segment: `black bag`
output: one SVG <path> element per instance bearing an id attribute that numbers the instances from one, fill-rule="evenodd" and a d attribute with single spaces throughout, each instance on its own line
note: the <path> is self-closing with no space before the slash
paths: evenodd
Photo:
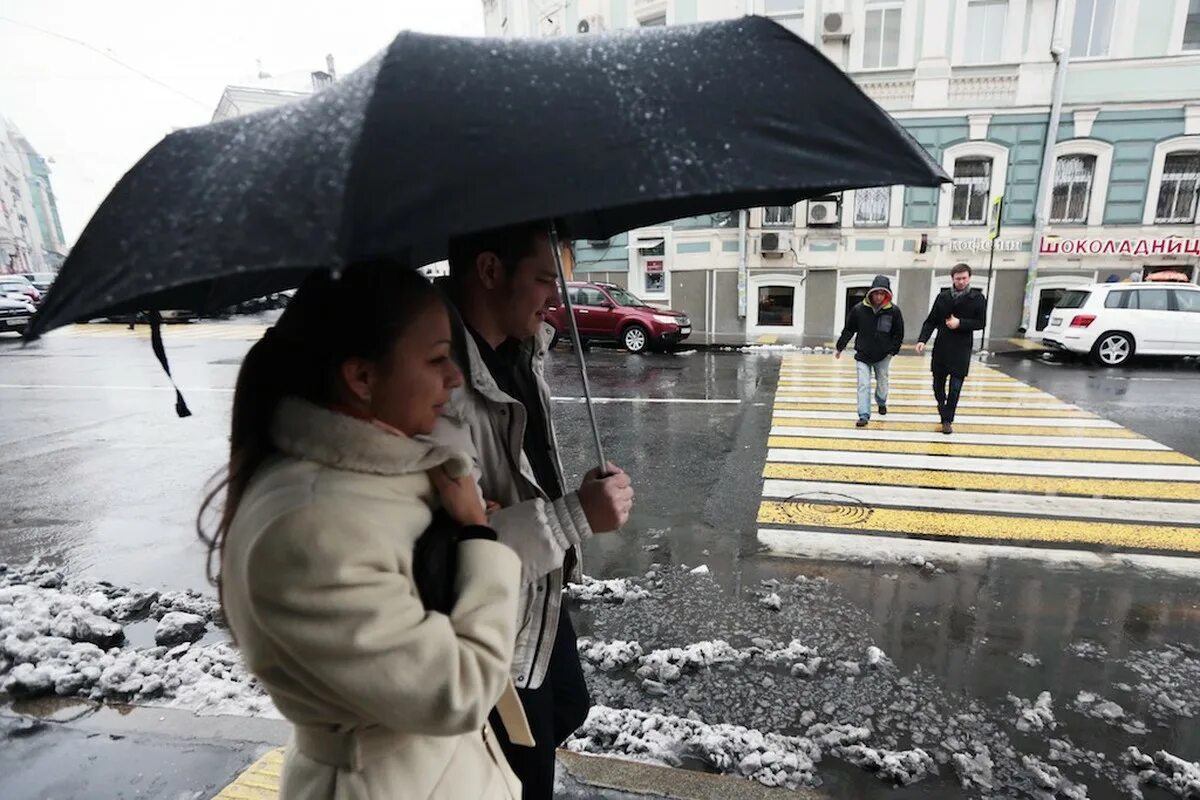
<path id="1" fill-rule="evenodd" d="M 459 537 L 462 527 L 445 509 L 439 508 L 434 513 L 430 524 L 417 540 L 414 549 L 412 566 L 414 581 L 423 604 L 427 610 L 449 614 L 455 602 L 454 584 L 457 574 L 457 560 Z"/>

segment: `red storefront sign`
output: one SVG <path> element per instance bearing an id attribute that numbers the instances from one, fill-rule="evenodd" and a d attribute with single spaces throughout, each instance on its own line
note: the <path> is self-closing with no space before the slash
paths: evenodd
<path id="1" fill-rule="evenodd" d="M 1200 238 L 1123 239 L 1099 238 L 1065 239 L 1042 237 L 1040 245 L 1040 255 L 1105 255 L 1139 257 L 1170 255 L 1185 255 L 1200 256 Z"/>

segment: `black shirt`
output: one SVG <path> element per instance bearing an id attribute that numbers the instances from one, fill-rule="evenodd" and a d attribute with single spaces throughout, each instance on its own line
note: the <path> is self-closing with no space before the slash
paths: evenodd
<path id="1" fill-rule="evenodd" d="M 510 338 L 494 349 L 473 329 L 467 326 L 477 345 L 483 359 L 498 387 L 522 405 L 526 412 L 526 423 L 523 440 L 523 449 L 539 485 L 551 500 L 560 499 L 563 494 L 551 452 L 546 415 L 529 359 L 522 358 L 522 347 L 518 340 Z"/>

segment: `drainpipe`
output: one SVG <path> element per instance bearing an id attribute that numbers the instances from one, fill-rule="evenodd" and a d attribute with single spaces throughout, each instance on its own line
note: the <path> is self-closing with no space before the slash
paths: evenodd
<path id="1" fill-rule="evenodd" d="M 748 211 L 743 209 L 738 212 L 739 216 L 738 281 L 738 318 L 745 318 L 747 314 L 748 268 Z"/>
<path id="2" fill-rule="evenodd" d="M 1051 109 L 1043 155 L 1035 211 L 1035 222 L 1031 244 L 1031 251 L 1026 273 L 1021 321 L 1021 327 L 1027 336 L 1032 332 L 1026 327 L 1035 306 L 1034 287 L 1037 276 L 1041 240 L 1047 221 L 1048 198 L 1052 189 L 1055 164 L 1054 155 L 1061 115 L 1061 110 L 1069 60 L 1069 44 L 1064 41 L 1065 14 L 1071 3 L 1067 0 L 1057 0 L 1050 52 L 1056 63 L 1052 92 Z"/>

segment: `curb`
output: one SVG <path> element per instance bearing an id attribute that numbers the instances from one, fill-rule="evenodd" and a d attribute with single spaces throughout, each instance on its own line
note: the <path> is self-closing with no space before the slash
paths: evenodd
<path id="1" fill-rule="evenodd" d="M 816 800 L 829 797 L 825 793 L 810 789 L 789 790 L 780 788 L 772 788 L 744 778 L 699 772 L 613 757 L 596 755 L 587 755 L 559 749 L 557 758 L 573 779 L 585 785 L 657 798 L 670 798 L 674 800 L 785 800 Z"/>

